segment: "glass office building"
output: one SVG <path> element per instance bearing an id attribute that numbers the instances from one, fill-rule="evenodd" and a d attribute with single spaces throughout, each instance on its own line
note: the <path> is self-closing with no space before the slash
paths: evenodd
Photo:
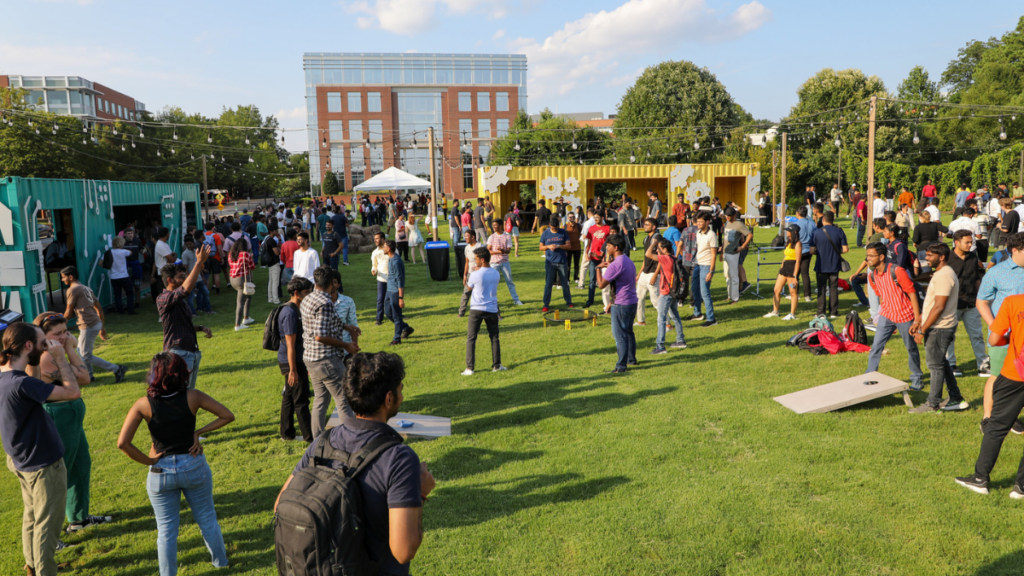
<path id="1" fill-rule="evenodd" d="M 24 89 L 27 93 L 26 98 L 28 105 L 36 110 L 79 117 L 84 120 L 100 122 L 116 119 L 131 121 L 139 119 L 140 113 L 145 111 L 145 105 L 130 97 L 99 84 L 77 76 L 31 76 L 12 75 L 0 77 L 0 86 Z"/>
<path id="2" fill-rule="evenodd" d="M 310 174 L 313 184 L 319 184 L 327 169 L 334 172 L 345 191 L 388 167 L 395 166 L 429 179 L 430 168 L 426 132 L 433 126 L 438 149 L 436 167 L 441 180 L 439 191 L 461 196 L 465 194 L 464 157 L 478 164 L 489 152 L 491 141 L 507 132 L 519 109 L 526 111 L 526 57 L 522 55 L 485 55 L 388 53 L 306 53 L 304 58 Z"/>

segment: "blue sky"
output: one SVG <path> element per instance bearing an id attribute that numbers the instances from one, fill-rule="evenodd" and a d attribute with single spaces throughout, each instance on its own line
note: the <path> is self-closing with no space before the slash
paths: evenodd
<path id="1" fill-rule="evenodd" d="M 759 118 L 777 119 L 787 114 L 802 83 L 821 68 L 856 68 L 881 77 L 891 91 L 915 64 L 923 65 L 936 80 L 959 48 L 971 40 L 999 36 L 1013 27 L 1024 12 L 1019 2 L 996 0 L 966 4 L 959 2 L 800 2 L 781 0 L 720 1 L 716 0 L 363 0 L 290 2 L 180 1 L 160 3 L 107 0 L 38 0 L 4 3 L 4 19 L 9 22 L 0 38 L 0 74 L 80 75 L 133 96 L 154 112 L 170 105 L 215 116 L 225 105 L 256 104 L 264 114 L 275 114 L 286 128 L 300 128 L 304 123 L 302 57 L 303 52 L 377 52 L 526 53 L 529 59 L 529 112 L 537 112 L 546 107 L 562 112 L 599 111 L 612 114 L 625 90 L 644 67 L 669 59 L 687 59 L 714 72 L 740 104 Z M 297 135 L 287 140 L 290 150 L 304 149 L 305 139 Z"/>

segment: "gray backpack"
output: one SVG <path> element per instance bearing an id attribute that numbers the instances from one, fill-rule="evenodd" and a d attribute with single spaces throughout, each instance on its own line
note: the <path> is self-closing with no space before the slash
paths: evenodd
<path id="1" fill-rule="evenodd" d="M 323 433 L 318 440 L 314 458 L 310 465 L 294 475 L 287 489 L 281 494 L 275 515 L 275 547 L 278 570 L 281 576 L 347 576 L 376 575 L 377 563 L 370 560 L 366 547 L 367 523 L 364 516 L 361 489 L 356 476 L 365 471 L 378 456 L 400 441 L 383 435 L 373 439 L 358 452 L 353 454 L 334 449 L 329 442 L 329 433 Z M 336 471 L 330 467 L 330 461 L 343 462 Z"/>

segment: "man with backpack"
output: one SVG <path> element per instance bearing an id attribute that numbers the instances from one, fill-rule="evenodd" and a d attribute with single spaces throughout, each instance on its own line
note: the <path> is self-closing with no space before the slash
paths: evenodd
<path id="1" fill-rule="evenodd" d="M 268 233 L 261 248 L 261 263 L 268 268 L 269 275 L 268 288 L 268 302 L 274 304 L 280 304 L 280 286 L 282 271 L 281 258 L 280 260 L 281 246 L 280 232 L 275 222 L 271 222 L 269 226 Z"/>
<path id="2" fill-rule="evenodd" d="M 405 365 L 398 355 L 379 352 L 355 354 L 344 380 L 345 395 L 356 413 L 331 430 L 308 448 L 284 485 L 275 504 L 275 546 L 279 571 L 297 576 L 322 574 L 320 565 L 344 565 L 351 574 L 406 574 L 423 538 L 422 519 L 423 505 L 436 484 L 433 476 L 411 448 L 403 444 L 403 439 L 387 422 L 399 412 L 403 399 Z M 330 470 L 336 471 L 333 475 L 322 474 Z M 312 524 L 316 529 L 302 529 Z"/>
<path id="3" fill-rule="evenodd" d="M 886 247 L 879 242 L 868 245 L 866 251 L 869 285 L 879 299 L 880 308 L 866 372 L 877 371 L 885 346 L 895 331 L 899 332 L 908 351 L 908 365 L 911 375 L 911 389 L 917 391 L 923 389 L 923 374 L 920 368 L 920 360 L 918 348 L 914 338 L 920 327 L 921 322 L 920 305 L 916 286 L 904 269 L 886 261 Z"/>
<path id="4" fill-rule="evenodd" d="M 300 308 L 302 301 L 313 289 L 313 283 L 302 277 L 295 277 L 288 283 L 288 289 L 291 296 L 290 300 L 279 308 L 277 315 L 277 331 L 279 338 L 277 357 L 279 367 L 285 378 L 285 385 L 282 391 L 280 422 L 280 433 L 282 440 L 291 441 L 296 440 L 293 416 L 297 416 L 302 439 L 308 443 L 312 443 L 314 439 L 311 424 L 311 415 L 309 407 L 310 389 L 309 373 L 303 360 L 304 348 L 302 318 Z"/>
<path id="5" fill-rule="evenodd" d="M 210 247 L 210 256 L 209 260 L 208 271 L 212 280 L 211 285 L 219 296 L 220 293 L 220 278 L 225 252 L 223 248 L 224 238 L 220 233 L 215 231 L 213 221 L 205 223 L 205 237 L 203 244 Z"/>

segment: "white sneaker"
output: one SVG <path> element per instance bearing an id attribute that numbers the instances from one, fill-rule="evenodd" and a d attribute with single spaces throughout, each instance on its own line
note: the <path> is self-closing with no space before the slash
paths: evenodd
<path id="1" fill-rule="evenodd" d="M 839 317 L 835 315 L 830 315 L 829 318 L 832 319 L 836 319 Z"/>
<path id="2" fill-rule="evenodd" d="M 461 374 L 463 376 L 472 376 L 474 373 L 474 371 L 469 369 L 465 369 Z"/>
<path id="3" fill-rule="evenodd" d="M 521 301 L 516 301 L 514 304 L 517 306 L 524 306 L 525 304 Z"/>
<path id="4" fill-rule="evenodd" d="M 243 329 L 248 329 L 251 327 L 248 325 L 243 325 L 245 324 L 239 326 L 235 326 L 234 330 L 236 331 L 245 330 Z"/>
<path id="5" fill-rule="evenodd" d="M 782 318 L 784 319 L 782 320 L 788 321 L 792 320 L 796 320 L 798 318 L 793 314 L 791 313 Z"/>
<path id="6" fill-rule="evenodd" d="M 809 302 L 808 303 L 813 301 L 811 297 L 805 297 L 805 302 Z"/>
<path id="7" fill-rule="evenodd" d="M 508 368 L 502 365 L 499 365 L 499 367 L 493 369 L 492 372 L 506 371 L 509 369 Z"/>
<path id="8" fill-rule="evenodd" d="M 780 315 L 775 310 L 764 315 L 763 318 L 770 318 L 777 317 Z"/>
<path id="9" fill-rule="evenodd" d="M 251 318 L 245 318 L 243 321 L 243 325 L 249 325 L 255 323 L 255 319 Z"/>

